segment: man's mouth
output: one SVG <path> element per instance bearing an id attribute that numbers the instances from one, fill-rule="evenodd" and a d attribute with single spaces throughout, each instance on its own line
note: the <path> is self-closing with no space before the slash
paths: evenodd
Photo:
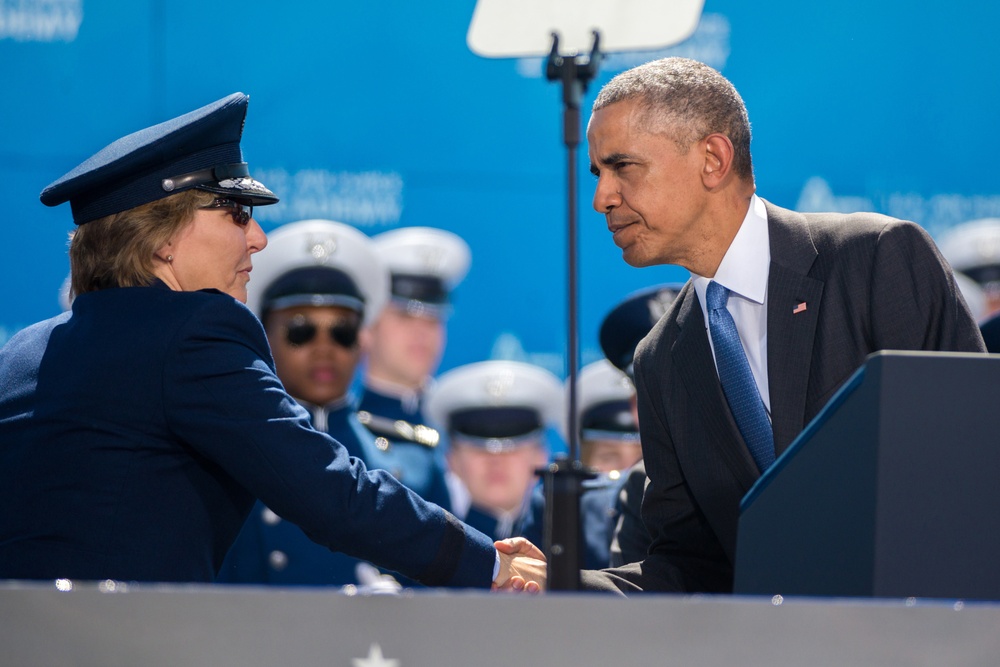
<path id="1" fill-rule="evenodd" d="M 629 221 L 631 222 L 608 222 L 608 230 L 612 233 L 614 242 L 620 246 L 624 231 L 636 223 Z"/>

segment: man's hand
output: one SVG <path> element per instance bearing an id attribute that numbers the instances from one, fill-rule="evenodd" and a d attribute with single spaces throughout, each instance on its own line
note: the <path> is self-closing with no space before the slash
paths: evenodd
<path id="1" fill-rule="evenodd" d="M 534 593 L 543 591 L 546 583 L 547 567 L 544 555 L 541 550 L 522 536 L 494 542 L 500 557 L 500 571 L 497 578 L 493 583 L 492 590 L 500 590 L 523 591 Z"/>

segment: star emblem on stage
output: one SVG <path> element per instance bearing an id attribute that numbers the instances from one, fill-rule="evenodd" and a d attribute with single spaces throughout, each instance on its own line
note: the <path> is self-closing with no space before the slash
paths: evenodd
<path id="1" fill-rule="evenodd" d="M 382 650 L 379 644 L 374 643 L 370 645 L 368 654 L 366 658 L 356 658 L 352 659 L 353 667 L 400 667 L 400 661 L 395 659 L 387 659 L 383 657 Z"/>

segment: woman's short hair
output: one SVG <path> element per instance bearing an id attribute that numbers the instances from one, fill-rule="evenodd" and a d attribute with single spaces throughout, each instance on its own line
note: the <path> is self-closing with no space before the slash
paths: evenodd
<path id="1" fill-rule="evenodd" d="M 192 221 L 197 209 L 211 203 L 217 195 L 195 189 L 179 193 L 80 225 L 70 236 L 71 296 L 114 287 L 147 286 L 155 279 L 153 257 L 181 228 Z"/>

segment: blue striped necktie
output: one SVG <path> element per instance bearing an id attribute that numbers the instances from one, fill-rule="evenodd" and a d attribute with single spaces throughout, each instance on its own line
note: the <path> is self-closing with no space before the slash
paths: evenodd
<path id="1" fill-rule="evenodd" d="M 706 296 L 710 333 L 712 339 L 720 381 L 729 406 L 742 436 L 761 472 L 765 471 L 775 460 L 772 428 L 738 334 L 734 321 L 726 306 L 731 291 L 712 280 L 707 287 Z"/>

